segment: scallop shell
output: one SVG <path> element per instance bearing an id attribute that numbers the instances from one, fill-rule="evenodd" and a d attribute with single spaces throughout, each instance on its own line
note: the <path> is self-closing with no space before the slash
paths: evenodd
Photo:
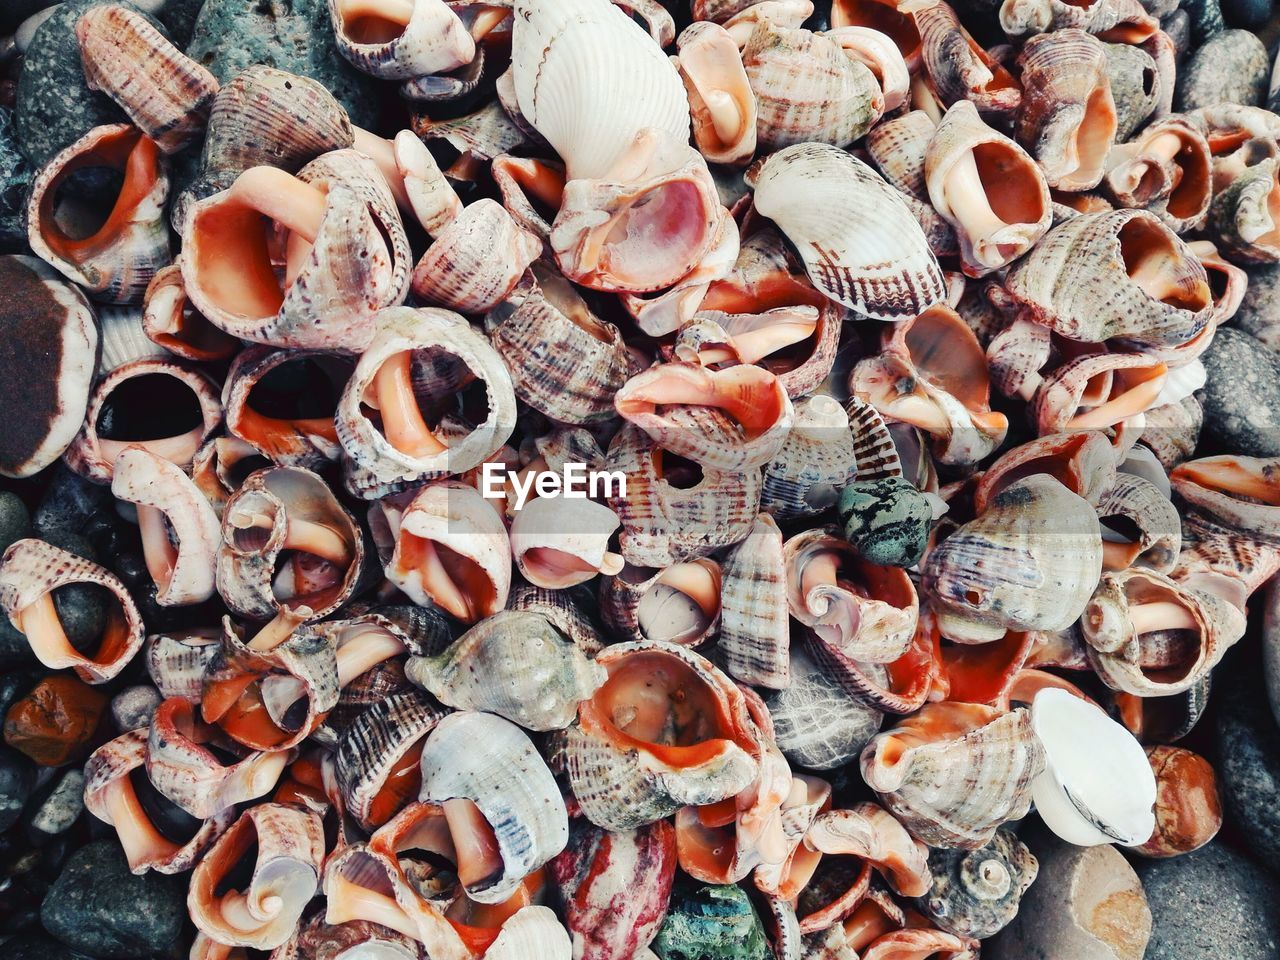
<path id="1" fill-rule="evenodd" d="M 968 938 L 985 938 L 993 935 L 1009 923 L 1017 913 L 1022 896 L 1035 880 L 1039 869 L 1038 861 L 1012 831 L 999 828 L 988 843 L 974 850 L 931 849 L 929 853 L 929 865 L 933 878 L 932 889 L 916 902 L 931 921 L 948 933 Z"/>
<path id="2" fill-rule="evenodd" d="M 737 43 L 724 28 L 708 21 L 695 21 L 680 34 L 677 43 L 678 56 L 675 60 L 688 95 L 694 139 L 700 152 L 709 162 L 738 165 L 745 164 L 757 150 L 757 104 Z"/>
<path id="3" fill-rule="evenodd" d="M 477 52 L 476 44 L 462 20 L 443 0 L 411 0 L 409 4 L 390 5 L 372 10 L 351 0 L 329 0 L 329 11 L 339 53 L 358 70 L 383 80 L 410 80 L 447 72 L 472 61 Z M 407 19 L 400 19 L 407 12 Z"/>
<path id="4" fill-rule="evenodd" d="M 797 249 L 815 286 L 832 299 L 875 319 L 892 320 L 915 316 L 946 297 L 942 274 L 918 224 L 899 195 L 865 164 L 833 146 L 801 143 L 774 153 L 753 174 L 755 209 L 775 222 Z"/>
<path id="5" fill-rule="evenodd" d="M 728 673 L 742 683 L 773 689 L 784 689 L 790 685 L 790 627 L 787 615 L 787 587 L 782 534 L 769 514 L 760 514 L 746 538 L 732 548 L 725 557 L 721 593 L 721 625 L 717 647 Z"/>
<path id="6" fill-rule="evenodd" d="M 990 841 L 1001 824 L 1024 817 L 1032 802 L 1031 784 L 1044 767 L 1044 751 L 1032 730 L 1029 715 L 1024 709 L 1002 714 L 993 708 L 969 704 L 931 703 L 889 731 L 877 735 L 862 752 L 862 775 L 887 808 L 918 838 L 935 847 L 977 849 Z"/>
<path id="7" fill-rule="evenodd" d="M 1204 226 L 1213 192 L 1209 145 L 1196 127 L 1183 117 L 1169 116 L 1149 125 L 1131 142 L 1113 146 L 1107 157 L 1104 184 L 1107 193 L 1119 206 L 1146 209 L 1158 215 L 1170 229 L 1179 234 Z"/>
<path id="8" fill-rule="evenodd" d="M 855 443 L 847 415 L 838 402 L 825 394 L 800 398 L 795 404 L 795 425 L 777 456 L 764 465 L 761 507 L 767 513 L 781 520 L 818 516 L 834 505 L 842 488 L 854 480 L 857 474 Z"/>

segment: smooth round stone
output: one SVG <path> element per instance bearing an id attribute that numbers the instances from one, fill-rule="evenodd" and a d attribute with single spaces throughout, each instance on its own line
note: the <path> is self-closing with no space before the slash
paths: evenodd
<path id="1" fill-rule="evenodd" d="M 186 916 L 185 899 L 188 877 L 167 876 L 151 871 L 138 877 L 132 874 L 116 839 L 94 841 L 73 854 L 43 900 L 40 916 L 47 931 L 68 946 L 106 960 L 128 960 L 168 951 L 180 937 Z"/>
<path id="2" fill-rule="evenodd" d="M 1280 367 L 1275 359 L 1257 340 L 1240 331 L 1228 328 L 1218 331 L 1210 348 L 1202 358 L 1207 378 L 1205 386 L 1196 394 L 1204 411 L 1204 425 L 1201 436 L 1202 444 L 1220 452 L 1265 457 L 1280 455 Z"/>
<path id="3" fill-rule="evenodd" d="M 250 65 L 260 64 L 315 79 L 324 85 L 347 111 L 353 123 L 368 129 L 376 124 L 381 93 L 377 82 L 348 65 L 337 49 L 327 0 L 223 0 L 205 4 L 196 21 L 186 53 L 210 70 L 221 83 L 228 82 Z"/>
<path id="4" fill-rule="evenodd" d="M 1267 92 L 1270 64 L 1265 46 L 1257 36 L 1245 30 L 1224 30 L 1197 49 L 1179 68 L 1175 100 L 1176 109 L 1182 112 L 1227 101 L 1245 105 L 1261 105 Z"/>
<path id="5" fill-rule="evenodd" d="M 9 709 L 4 721 L 4 739 L 7 744 L 23 753 L 42 766 L 61 766 L 81 756 L 94 733 L 107 704 L 107 696 L 69 673 L 58 673 L 47 677 Z"/>
<path id="6" fill-rule="evenodd" d="M 1184 0 L 1179 7 L 1189 16 L 1191 31 L 1191 42 L 1198 47 L 1223 31 L 1225 26 L 1219 0 Z"/>
<path id="7" fill-rule="evenodd" d="M 14 110 L 0 106 L 0 252 L 16 252 L 22 249 L 26 244 L 25 209 L 27 196 L 35 174 L 20 150 L 16 137 Z"/>
<path id="8" fill-rule="evenodd" d="M 1217 840 L 1192 853 L 1170 859 L 1137 861 L 1135 866 L 1145 889 L 1153 917 L 1153 932 L 1144 960 L 1234 960 L 1274 958 L 1280 954 L 1280 885 L 1271 874 Z"/>
<path id="9" fill-rule="evenodd" d="M 649 948 L 661 960 L 766 960 L 770 952 L 761 923 L 744 890 L 735 885 L 696 885 L 692 884 L 673 893 L 666 918 Z"/>
<path id="10" fill-rule="evenodd" d="M 74 951 L 53 939 L 41 934 L 22 934 L 4 942 L 0 947 L 6 960 L 92 960 L 81 953 Z"/>
<path id="11" fill-rule="evenodd" d="M 1242 834 L 1255 858 L 1276 870 L 1280 870 L 1280 730 L 1268 707 L 1260 684 L 1238 684 L 1220 691 L 1217 700 L 1219 707 L 1216 731 L 1219 757 L 1218 772 L 1226 807 L 1227 820 Z"/>
<path id="12" fill-rule="evenodd" d="M 909 567 L 918 562 L 924 550 L 932 520 L 932 511 L 927 497 L 909 482 L 901 478 L 892 477 L 877 480 L 853 482 L 842 490 L 837 507 L 847 540 L 862 557 L 871 563 L 883 566 Z"/>
<path id="13" fill-rule="evenodd" d="M 1 491 L 0 496 L 0 554 L 12 544 L 31 535 L 31 522 L 25 505 L 18 496 L 9 491 Z"/>
<path id="14" fill-rule="evenodd" d="M 1231 27 L 1250 28 L 1259 28 L 1270 18 L 1273 7 L 1272 0 L 1222 0 L 1221 8 L 1225 20 Z"/>
<path id="15" fill-rule="evenodd" d="M 1244 296 L 1231 324 L 1254 337 L 1275 356 L 1280 357 L 1280 265 L 1250 266 L 1248 283 Z"/>
<path id="16" fill-rule="evenodd" d="M 74 647 L 82 652 L 90 652 L 97 643 L 106 627 L 108 606 L 117 602 L 103 586 L 91 583 L 72 583 L 54 592 L 54 604 L 64 631 Z M 84 537 L 68 532 L 59 532 L 43 537 L 50 544 L 92 562 L 98 562 L 98 554 Z"/>
<path id="17" fill-rule="evenodd" d="M 81 769 L 71 768 L 63 773 L 62 777 L 32 814 L 29 826 L 34 840 L 43 841 L 68 831 L 84 811 L 84 792 L 85 778 Z"/>
<path id="18" fill-rule="evenodd" d="M 35 783 L 35 767 L 28 758 L 7 747 L 0 746 L 0 831 L 6 830 L 13 826 L 21 816 Z"/>
<path id="19" fill-rule="evenodd" d="M 150 685 L 140 684 L 124 688 L 112 698 L 110 708 L 115 728 L 122 733 L 148 726 L 162 699 L 158 691 Z"/>

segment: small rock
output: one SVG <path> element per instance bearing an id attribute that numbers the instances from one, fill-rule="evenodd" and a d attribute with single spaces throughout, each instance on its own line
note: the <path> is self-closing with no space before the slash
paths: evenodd
<path id="1" fill-rule="evenodd" d="M 1280 885 L 1269 873 L 1218 841 L 1191 853 L 1171 859 L 1138 861 L 1135 865 L 1152 908 L 1154 930 L 1144 960 L 1234 960 L 1274 958 L 1280 953 L 1280 918 L 1275 905 L 1280 902 Z"/>
<path id="2" fill-rule="evenodd" d="M 1242 28 L 1258 28 L 1265 24 L 1271 16 L 1273 5 L 1271 0 L 1222 0 L 1221 6 L 1223 17 L 1230 26 Z"/>
<path id="3" fill-rule="evenodd" d="M 1238 684 L 1220 692 L 1217 701 L 1219 705 L 1216 733 L 1219 750 L 1219 772 L 1228 818 L 1246 840 L 1250 850 L 1258 859 L 1272 868 L 1280 870 L 1280 730 L 1266 704 L 1260 684 Z"/>
<path id="4" fill-rule="evenodd" d="M 932 522 L 932 510 L 927 496 L 910 483 L 898 476 L 883 479 L 853 482 L 843 489 L 838 502 L 838 510 L 846 538 L 858 553 L 870 563 L 882 566 L 909 567 L 918 562 L 923 553 Z"/>
<path id="5" fill-rule="evenodd" d="M 1223 31 L 1225 27 L 1219 0 L 1183 0 L 1181 8 L 1188 16 L 1190 21 L 1192 45 L 1198 47 Z"/>
<path id="6" fill-rule="evenodd" d="M 111 713 L 116 730 L 122 733 L 148 726 L 162 699 L 158 691 L 150 685 L 141 684 L 124 688 L 111 700 Z"/>
<path id="7" fill-rule="evenodd" d="M 674 892 L 666 918 L 649 948 L 661 960 L 767 960 L 769 949 L 760 920 L 747 897 L 745 891 L 736 885 L 707 885 L 695 886 L 691 884 Z"/>
<path id="8" fill-rule="evenodd" d="M 1203 439 L 1210 442 L 1222 452 L 1264 457 L 1280 455 L 1280 368 L 1275 359 L 1258 341 L 1241 331 L 1228 328 L 1218 330 L 1212 345 L 1202 358 L 1207 378 L 1205 387 L 1197 393 L 1204 415 Z"/>
<path id="9" fill-rule="evenodd" d="M 14 112 L 6 107 L 0 107 L 0 252 L 19 251 L 26 244 L 25 211 L 27 195 L 34 177 L 33 171 L 20 151 L 16 138 Z"/>
<path id="10" fill-rule="evenodd" d="M 206 3 L 196 20 L 187 54 L 210 70 L 224 84 L 252 64 L 261 64 L 320 81 L 347 111 L 353 123 L 368 129 L 378 122 L 376 105 L 382 100 L 375 80 L 355 70 L 338 53 L 327 0 L 239 0 L 232 2 Z"/>
<path id="11" fill-rule="evenodd" d="M 1209 762 L 1194 752 L 1178 747 L 1161 745 L 1145 747 L 1157 783 L 1156 828 L 1152 836 L 1134 851 L 1145 856 L 1166 857 L 1182 855 L 1203 846 L 1216 836 L 1222 824 L 1222 802 L 1216 774 Z"/>
<path id="12" fill-rule="evenodd" d="M 0 831 L 9 829 L 21 816 L 35 783 L 35 769 L 28 758 L 6 747 L 0 747 Z"/>
<path id="13" fill-rule="evenodd" d="M 60 533 L 83 534 L 93 517 L 114 512 L 114 505 L 109 486 L 91 483 L 72 471 L 62 462 L 53 467 L 52 476 L 42 499 L 34 512 L 33 522 L 36 537 L 47 540 Z"/>
<path id="14" fill-rule="evenodd" d="M 8 491 L 2 491 L 0 495 L 0 554 L 17 540 L 31 536 L 31 525 L 27 509 L 20 498 Z"/>
<path id="15" fill-rule="evenodd" d="M 107 696 L 69 673 L 53 674 L 40 682 L 27 696 L 16 702 L 4 719 L 4 741 L 42 766 L 61 766 L 80 756 L 96 729 L 107 704 Z"/>
<path id="16" fill-rule="evenodd" d="M 43 934 L 22 934 L 6 941 L 2 944 L 5 960 L 92 960 Z"/>
<path id="17" fill-rule="evenodd" d="M 1270 64 L 1265 46 L 1257 36 L 1245 30 L 1224 30 L 1198 48 L 1179 69 L 1175 101 L 1177 110 L 1185 111 L 1226 101 L 1245 105 L 1260 106 L 1266 96 Z"/>
<path id="18" fill-rule="evenodd" d="M 70 830 L 85 808 L 83 796 L 85 781 L 83 773 L 80 769 L 72 768 L 64 772 L 61 779 L 34 812 L 30 822 L 30 830 L 34 833 L 33 840 L 42 841 Z"/>
<path id="19" fill-rule="evenodd" d="M 1192 47 L 1192 28 L 1189 15 L 1186 10 L 1178 9 L 1161 19 L 1161 28 L 1168 35 L 1173 47 L 1176 60 L 1181 61 Z"/>
<path id="20" fill-rule="evenodd" d="M 41 918 L 47 931 L 71 948 L 108 960 L 128 960 L 169 950 L 181 934 L 186 915 L 185 902 L 187 878 L 149 872 L 138 877 L 132 874 L 116 839 L 92 842 L 73 854 L 43 900 Z"/>
<path id="21" fill-rule="evenodd" d="M 15 702 L 26 694 L 41 680 L 47 675 L 47 670 L 39 666 L 24 666 L 7 670 L 0 677 L 0 723 Z M 26 643 L 25 636 L 22 643 Z"/>
<path id="22" fill-rule="evenodd" d="M 1232 325 L 1248 333 L 1259 341 L 1274 355 L 1280 358 L 1280 264 L 1248 267 L 1249 278 L 1243 299 L 1232 321 Z"/>

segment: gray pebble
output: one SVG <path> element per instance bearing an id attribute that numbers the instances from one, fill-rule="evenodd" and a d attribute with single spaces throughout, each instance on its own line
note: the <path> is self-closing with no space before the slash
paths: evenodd
<path id="1" fill-rule="evenodd" d="M 1245 30 L 1224 30 L 1196 50 L 1179 70 L 1174 108 L 1183 112 L 1204 106 L 1209 106 L 1226 101 L 1247 105 L 1261 105 L 1266 94 L 1270 63 L 1265 46 L 1257 36 Z"/>
<path id="2" fill-rule="evenodd" d="M 32 815 L 30 828 L 38 836 L 50 837 L 59 835 L 72 827 L 85 809 L 83 796 L 85 780 L 83 772 L 75 767 L 64 771 L 61 779 Z"/>
<path id="3" fill-rule="evenodd" d="M 1210 348 L 1202 358 L 1207 378 L 1205 386 L 1196 394 L 1203 409 L 1204 424 L 1201 436 L 1201 443 L 1222 452 L 1264 457 L 1280 455 L 1280 367 L 1274 357 L 1258 341 L 1241 331 L 1227 328 L 1218 331 Z"/>
<path id="4" fill-rule="evenodd" d="M 6 746 L 0 746 L 0 831 L 6 830 L 13 826 L 21 816 L 35 784 L 35 769 L 29 758 Z"/>
<path id="5" fill-rule="evenodd" d="M 14 113 L 10 108 L 0 107 L 0 251 L 20 251 L 26 244 L 25 211 L 27 195 L 34 177 L 33 172 L 19 148 L 16 137 Z"/>
<path id="6" fill-rule="evenodd" d="M 1248 284 L 1239 308 L 1231 321 L 1232 325 L 1250 334 L 1275 355 L 1280 356 L 1280 265 L 1255 265 L 1248 268 Z"/>
<path id="7" fill-rule="evenodd" d="M 31 536 L 31 525 L 27 509 L 21 499 L 11 492 L 4 491 L 0 493 L 0 554 L 16 541 Z"/>
<path id="8" fill-rule="evenodd" d="M 1220 692 L 1216 731 L 1219 756 L 1218 773 L 1226 808 L 1226 819 L 1244 836 L 1251 853 L 1274 870 L 1280 870 L 1280 729 L 1267 706 L 1262 685 L 1238 683 Z"/>
<path id="9" fill-rule="evenodd" d="M 158 691 L 150 685 L 141 684 L 124 688 L 112 698 L 110 707 L 112 716 L 116 729 L 121 733 L 148 726 L 162 699 Z"/>

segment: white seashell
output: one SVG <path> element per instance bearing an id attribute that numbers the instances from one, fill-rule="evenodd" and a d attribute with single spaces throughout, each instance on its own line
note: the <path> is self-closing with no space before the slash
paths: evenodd
<path id="1" fill-rule="evenodd" d="M 1099 707 L 1059 688 L 1045 688 L 1036 695 L 1031 708 L 1031 725 L 1046 750 L 1046 769 L 1033 781 L 1032 790 L 1037 812 L 1052 831 L 1067 842 L 1082 846 L 1116 843 L 1133 847 L 1145 843 L 1155 829 L 1156 780 L 1143 748 L 1124 726 L 1110 719 Z"/>
<path id="2" fill-rule="evenodd" d="M 620 572 L 624 562 L 621 555 L 609 552 L 608 541 L 620 524 L 618 516 L 609 508 L 588 499 L 560 497 L 534 499 L 515 514 L 510 531 L 511 552 L 521 573 L 533 585 L 555 589 L 562 589 L 588 580 L 601 572 L 611 576 Z"/>

